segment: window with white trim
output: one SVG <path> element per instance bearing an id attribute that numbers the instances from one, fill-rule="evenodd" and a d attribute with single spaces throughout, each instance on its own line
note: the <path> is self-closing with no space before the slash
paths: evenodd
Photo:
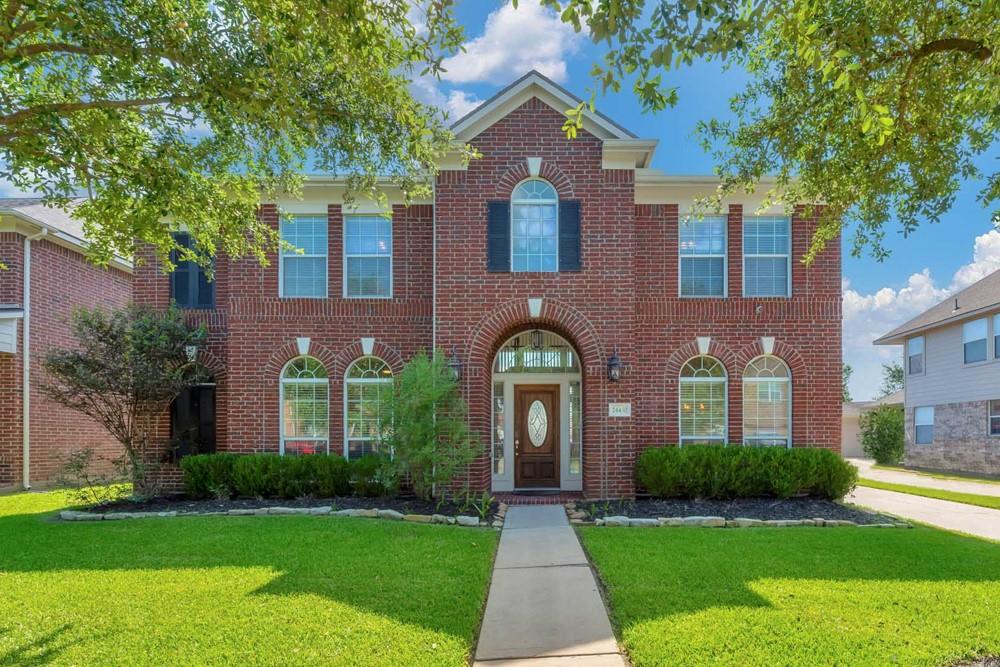
<path id="1" fill-rule="evenodd" d="M 720 361 L 711 356 L 701 355 L 691 359 L 682 367 L 680 375 L 680 389 L 679 432 L 681 445 L 702 444 L 725 444 L 727 432 L 727 375 L 724 367 Z"/>
<path id="2" fill-rule="evenodd" d="M 319 360 L 308 356 L 300 356 L 288 362 L 282 372 L 280 384 L 281 424 L 280 454 L 329 453 L 329 383 L 326 369 Z"/>
<path id="3" fill-rule="evenodd" d="M 992 436 L 1000 436 L 1000 400 L 991 400 L 989 403 L 989 434 Z"/>
<path id="4" fill-rule="evenodd" d="M 791 220 L 787 217 L 779 216 L 752 216 L 744 218 L 743 227 L 744 276 L 743 285 L 744 296 L 768 297 L 789 297 L 791 290 L 790 237 Z"/>
<path id="5" fill-rule="evenodd" d="M 390 298 L 392 294 L 392 223 L 391 218 L 379 215 L 346 215 L 344 221 L 344 296 L 350 298 Z"/>
<path id="6" fill-rule="evenodd" d="M 349 459 L 379 452 L 387 401 L 393 388 L 393 374 L 388 364 L 378 357 L 366 356 L 357 360 L 349 367 L 345 376 L 345 457 Z"/>
<path id="7" fill-rule="evenodd" d="M 907 340 L 906 344 L 907 364 L 907 374 L 914 375 L 924 373 L 924 336 L 918 336 Z"/>
<path id="8" fill-rule="evenodd" d="M 511 271 L 516 272 L 558 272 L 558 196 L 554 187 L 546 181 L 539 179 L 529 179 L 518 185 L 511 194 Z"/>
<path id="9" fill-rule="evenodd" d="M 934 437 L 934 414 L 935 410 L 933 406 L 917 407 L 914 411 L 914 442 L 917 444 L 932 444 Z"/>
<path id="10" fill-rule="evenodd" d="M 1000 359 L 1000 314 L 994 316 L 993 321 L 994 354 L 994 359 Z"/>
<path id="11" fill-rule="evenodd" d="M 726 293 L 726 234 L 727 218 L 723 216 L 704 216 L 700 218 L 692 215 L 680 222 L 679 230 L 678 249 L 680 261 L 680 297 L 724 297 Z"/>
<path id="12" fill-rule="evenodd" d="M 743 378 L 743 432 L 744 444 L 755 446 L 771 446 L 790 447 L 791 395 L 790 371 L 785 363 L 776 357 L 766 355 L 755 358 L 747 365 Z"/>
<path id="13" fill-rule="evenodd" d="M 281 240 L 293 246 L 289 248 L 282 248 L 279 259 L 280 287 L 280 297 L 326 298 L 327 294 L 328 270 L 328 223 L 326 215 L 295 215 L 282 217 L 280 225 Z"/>
<path id="14" fill-rule="evenodd" d="M 984 361 L 987 359 L 988 320 L 984 318 L 963 324 L 963 345 L 964 363 L 969 364 Z"/>

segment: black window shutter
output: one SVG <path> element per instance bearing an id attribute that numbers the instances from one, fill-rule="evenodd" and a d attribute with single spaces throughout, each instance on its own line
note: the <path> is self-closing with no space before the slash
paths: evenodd
<path id="1" fill-rule="evenodd" d="M 214 288 L 214 282 L 209 281 L 205 272 L 197 263 L 189 261 L 180 261 L 178 252 L 174 251 L 171 256 L 171 261 L 176 265 L 170 279 L 171 296 L 178 306 L 182 308 L 213 308 L 215 299 Z M 177 244 L 185 248 L 191 248 L 192 239 L 188 233 L 179 232 L 174 235 Z"/>
<path id="2" fill-rule="evenodd" d="M 488 201 L 487 206 L 487 271 L 492 272 L 510 272 L 510 201 Z"/>
<path id="3" fill-rule="evenodd" d="M 559 272 L 579 272 L 581 268 L 581 236 L 580 232 L 581 226 L 580 213 L 581 209 L 579 201 L 559 201 Z"/>

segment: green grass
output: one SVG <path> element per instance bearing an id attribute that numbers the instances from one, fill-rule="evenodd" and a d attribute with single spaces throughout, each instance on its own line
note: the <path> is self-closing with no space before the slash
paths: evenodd
<path id="1" fill-rule="evenodd" d="M 897 466 L 878 464 L 873 464 L 872 469 L 910 473 L 935 479 L 963 481 L 989 484 L 1000 485 L 1000 479 L 987 477 L 982 477 L 970 474 L 954 474 L 934 472 L 914 469 Z"/>
<path id="2" fill-rule="evenodd" d="M 940 667 L 957 658 L 1000 653 L 1000 545 L 922 527 L 911 529 L 725 529 L 679 528 L 649 530 L 585 527 L 580 532 L 586 548 L 608 589 L 613 622 L 636 667 L 655 665 L 809 666 L 826 665 L 923 665 Z"/>
<path id="3" fill-rule="evenodd" d="M 990 496 L 900 484 L 886 482 L 863 478 L 859 478 L 858 485 L 873 488 L 944 500 L 995 509 L 1000 509 L 1000 496 Z"/>
<path id="4" fill-rule="evenodd" d="M 465 665 L 476 639 L 497 540 L 495 531 L 334 517 L 208 517 L 80 523 L 54 522 L 50 513 L 66 504 L 61 493 L 0 496 L 0 664 L 151 665 L 277 665 L 281 664 L 368 665 Z"/>

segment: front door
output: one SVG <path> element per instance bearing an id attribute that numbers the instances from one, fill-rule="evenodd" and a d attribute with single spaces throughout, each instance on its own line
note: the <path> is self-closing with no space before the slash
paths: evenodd
<path id="1" fill-rule="evenodd" d="M 515 385 L 515 426 L 515 487 L 560 487 L 559 451 L 560 447 L 559 425 L 560 421 L 559 402 L 560 390 L 559 385 Z"/>

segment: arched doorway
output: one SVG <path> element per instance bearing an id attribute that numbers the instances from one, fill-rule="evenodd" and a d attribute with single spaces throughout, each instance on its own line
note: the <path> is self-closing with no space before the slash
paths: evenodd
<path id="1" fill-rule="evenodd" d="M 492 490 L 509 491 L 519 489 L 547 489 L 582 490 L 582 379 L 580 357 L 572 345 L 558 334 L 540 328 L 522 332 L 508 339 L 495 354 L 492 369 Z"/>

